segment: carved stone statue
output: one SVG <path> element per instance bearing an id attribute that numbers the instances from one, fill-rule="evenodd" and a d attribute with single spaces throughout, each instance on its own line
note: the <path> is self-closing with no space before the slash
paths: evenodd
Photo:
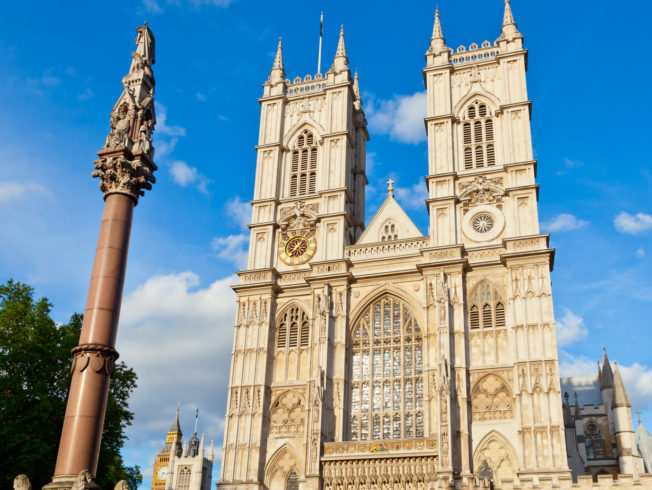
<path id="1" fill-rule="evenodd" d="M 23 474 L 21 474 L 16 476 L 13 482 L 13 489 L 16 490 L 32 490 L 32 486 L 30 481 L 28 477 Z"/>
<path id="2" fill-rule="evenodd" d="M 114 486 L 114 490 L 129 490 L 129 486 L 125 480 L 121 480 Z"/>

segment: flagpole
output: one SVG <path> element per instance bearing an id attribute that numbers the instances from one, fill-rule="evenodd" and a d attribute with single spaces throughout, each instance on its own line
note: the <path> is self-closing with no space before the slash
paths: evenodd
<path id="1" fill-rule="evenodd" d="M 319 42 L 318 63 L 318 68 L 317 73 L 321 73 L 321 65 L 322 45 L 323 25 L 323 12 L 321 12 L 320 23 L 320 33 Z"/>

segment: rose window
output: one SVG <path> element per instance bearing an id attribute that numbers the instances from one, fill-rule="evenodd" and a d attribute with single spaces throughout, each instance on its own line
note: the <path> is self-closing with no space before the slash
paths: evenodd
<path id="1" fill-rule="evenodd" d="M 493 229 L 495 224 L 495 219 L 491 214 L 487 213 L 478 213 L 471 221 L 471 225 L 474 231 L 482 234 L 487 233 Z"/>

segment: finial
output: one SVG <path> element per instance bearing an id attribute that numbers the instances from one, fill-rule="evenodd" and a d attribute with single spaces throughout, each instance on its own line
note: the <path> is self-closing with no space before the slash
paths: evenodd
<path id="1" fill-rule="evenodd" d="M 282 45 L 282 39 L 283 38 L 279 37 L 279 41 L 277 46 L 277 50 L 274 61 L 272 69 L 270 73 L 269 82 L 275 84 L 283 82 L 285 76 L 283 60 Z"/>
<path id="2" fill-rule="evenodd" d="M 432 40 L 439 39 L 443 39 L 443 35 L 440 22 L 440 17 L 438 7 L 436 7 L 435 16 L 434 26 L 433 27 Z"/>
<path id="3" fill-rule="evenodd" d="M 353 87 L 354 97 L 355 97 L 354 101 L 354 105 L 356 110 L 360 110 L 362 106 L 362 102 L 360 93 L 359 84 L 358 73 L 357 68 L 356 68 L 354 76 Z"/>
<path id="4" fill-rule="evenodd" d="M 337 74 L 338 73 L 348 70 L 348 60 L 346 52 L 344 37 L 344 28 L 342 23 L 341 27 L 337 49 L 333 64 L 333 68 Z"/>
<path id="5" fill-rule="evenodd" d="M 505 0 L 505 7 L 504 12 L 503 23 L 499 40 L 506 41 L 511 41 L 520 40 L 519 45 L 512 49 L 522 49 L 522 39 L 523 37 L 519 31 L 518 32 L 517 26 L 514 20 L 513 14 L 511 9 L 510 0 Z"/>
<path id="6" fill-rule="evenodd" d="M 641 412 L 640 410 L 635 413 L 637 413 L 638 421 L 638 425 L 641 425 Z"/>
<path id="7" fill-rule="evenodd" d="M 387 182 L 388 186 L 387 193 L 388 191 L 388 197 L 394 198 L 394 189 L 393 184 L 396 182 L 394 180 L 390 178 Z"/>

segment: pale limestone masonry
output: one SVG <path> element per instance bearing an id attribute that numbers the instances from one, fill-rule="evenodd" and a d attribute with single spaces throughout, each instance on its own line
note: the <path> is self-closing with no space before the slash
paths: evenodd
<path id="1" fill-rule="evenodd" d="M 368 137 L 357 75 L 350 75 L 342 30 L 333 64 L 326 74 L 285 80 L 281 43 L 263 92 L 248 264 L 235 288 L 238 297 L 220 480 L 220 489 L 375 489 L 488 488 L 491 479 L 496 488 L 643 488 L 652 483 L 648 477 L 621 476 L 594 484 L 584 478 L 573 486 L 568 466 L 550 277 L 554 255 L 546 235 L 539 232 L 536 173 L 530 134 L 530 106 L 526 84 L 527 55 L 507 1 L 499 40 L 453 53 L 443 38 L 438 11 L 423 73 L 427 91 L 428 169 L 424 169 L 428 189 L 429 235 L 423 236 L 394 199 L 391 179 L 386 200 L 365 230 L 365 148 Z M 630 445 L 631 416 L 618 441 Z M 636 448 L 622 446 L 618 453 L 627 458 Z"/>

